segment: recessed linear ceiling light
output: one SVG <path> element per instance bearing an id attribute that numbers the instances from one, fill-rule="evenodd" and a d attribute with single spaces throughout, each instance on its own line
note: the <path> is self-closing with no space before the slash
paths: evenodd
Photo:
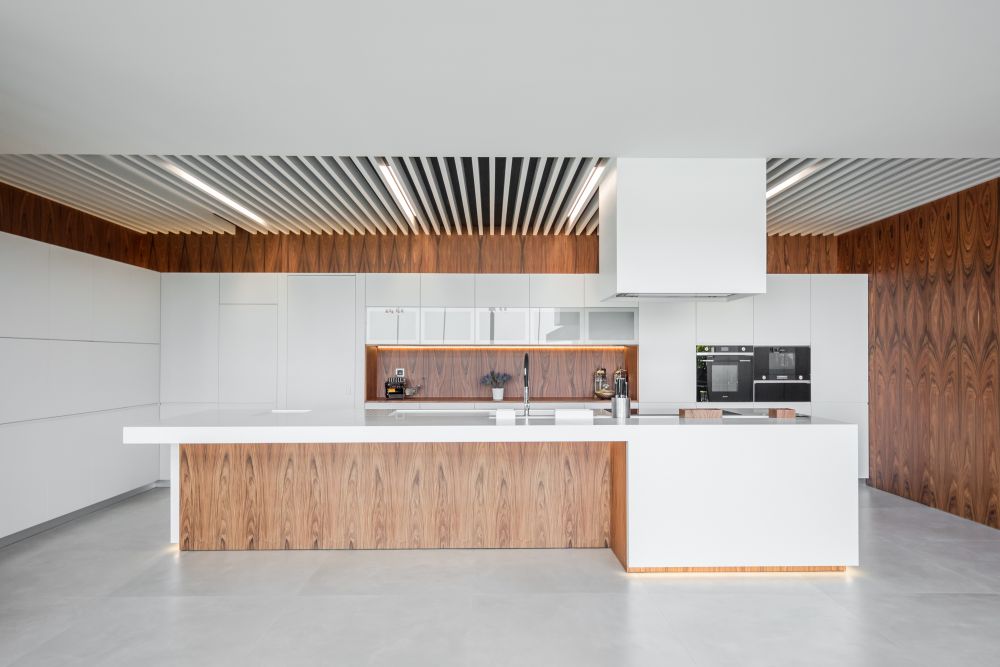
<path id="1" fill-rule="evenodd" d="M 230 198 L 203 181 L 172 163 L 164 161 L 163 165 L 165 169 L 217 200 L 255 222 L 266 227 L 267 223 L 258 215 Z"/>
<path id="2" fill-rule="evenodd" d="M 401 183 L 394 169 L 390 166 L 386 160 L 380 160 L 378 165 L 380 173 L 390 189 L 393 195 L 409 222 L 413 222 L 415 218 L 415 208 L 405 194 Z"/>
<path id="3" fill-rule="evenodd" d="M 769 199 L 806 178 L 822 167 L 824 163 L 816 162 L 798 171 L 766 191 L 765 198 Z"/>
<path id="4" fill-rule="evenodd" d="M 571 225 L 590 199 L 594 189 L 597 185 L 605 168 L 605 163 L 602 161 L 595 165 L 587 181 L 570 210 L 569 214 L 567 218 Z"/>

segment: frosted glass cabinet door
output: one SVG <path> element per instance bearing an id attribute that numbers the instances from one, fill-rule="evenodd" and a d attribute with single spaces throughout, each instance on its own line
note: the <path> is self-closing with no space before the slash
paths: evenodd
<path id="1" fill-rule="evenodd" d="M 602 343 L 634 343 L 637 339 L 637 309 L 588 309 L 587 314 L 587 342 Z"/>
<path id="2" fill-rule="evenodd" d="M 443 324 L 443 344 L 470 344 L 475 342 L 475 310 L 471 308 L 446 308 Z"/>
<path id="3" fill-rule="evenodd" d="M 398 342 L 398 317 L 396 308 L 388 307 L 367 307 L 367 317 L 366 342 L 373 344 L 394 344 Z"/>
<path id="4" fill-rule="evenodd" d="M 418 344 L 420 341 L 420 309 L 412 307 L 402 307 L 396 309 L 398 318 L 397 339 L 396 343 L 403 344 Z"/>
<path id="5" fill-rule="evenodd" d="M 435 307 L 420 309 L 421 331 L 420 342 L 424 344 L 470 344 L 475 342 L 475 321 L 473 308 L 446 308 Z"/>
<path id="6" fill-rule="evenodd" d="M 539 308 L 531 310 L 531 344 L 568 344 L 580 342 L 583 338 L 583 322 L 584 318 L 582 309 L 560 308 Z"/>
<path id="7" fill-rule="evenodd" d="M 476 342 L 482 344 L 525 344 L 529 342 L 529 310 L 525 308 L 482 308 L 476 309 Z"/>

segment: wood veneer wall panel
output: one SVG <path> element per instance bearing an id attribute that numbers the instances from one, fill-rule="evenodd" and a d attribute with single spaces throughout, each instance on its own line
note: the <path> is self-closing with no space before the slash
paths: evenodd
<path id="1" fill-rule="evenodd" d="M 627 445 L 623 442 L 611 442 L 610 448 L 611 484 L 610 509 L 611 520 L 610 529 L 610 548 L 624 568 L 628 569 L 628 527 L 627 504 Z"/>
<path id="2" fill-rule="evenodd" d="M 990 526 L 1000 527 L 1000 366 L 998 308 L 1000 274 L 996 267 L 999 223 L 997 179 L 837 237 L 839 272 L 869 273 L 870 485 Z"/>
<path id="3" fill-rule="evenodd" d="M 181 477 L 180 540 L 182 550 L 438 548 L 602 548 L 610 545 L 612 479 L 609 442 L 587 443 L 480 443 L 181 445 L 180 458 Z"/>
<path id="4" fill-rule="evenodd" d="M 610 378 L 616 368 L 623 367 L 630 372 L 630 392 L 633 400 L 638 400 L 637 362 L 638 350 L 637 346 L 587 346 L 552 348 L 540 347 L 472 346 L 439 347 L 423 346 L 368 346 L 366 354 L 366 395 L 370 400 L 381 397 L 383 381 L 398 368 L 404 368 L 411 383 L 423 385 L 418 397 L 422 400 L 445 399 L 477 399 L 486 401 L 491 399 L 490 389 L 478 383 L 481 376 L 490 370 L 509 373 L 514 377 L 507 388 L 509 400 L 521 400 L 520 376 L 525 351 L 530 353 L 532 372 L 530 378 L 531 398 L 535 400 L 574 398 L 580 400 L 592 399 L 593 373 L 598 366 L 606 368 Z"/>
<path id="5" fill-rule="evenodd" d="M 839 247 L 837 237 L 832 235 L 773 235 L 767 237 L 767 272 L 778 274 L 815 273 L 836 273 L 838 269 L 838 253 Z"/>

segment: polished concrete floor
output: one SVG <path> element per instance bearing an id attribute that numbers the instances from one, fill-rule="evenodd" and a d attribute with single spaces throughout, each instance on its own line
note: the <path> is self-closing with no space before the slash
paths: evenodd
<path id="1" fill-rule="evenodd" d="M 867 488 L 861 487 L 862 567 L 843 574 L 791 575 L 625 575 L 608 550 L 181 553 L 165 544 L 168 491 L 155 490 L 0 550 L 0 665 L 297 665 L 880 665 L 994 665 L 1000 663 L 1000 532 Z"/>

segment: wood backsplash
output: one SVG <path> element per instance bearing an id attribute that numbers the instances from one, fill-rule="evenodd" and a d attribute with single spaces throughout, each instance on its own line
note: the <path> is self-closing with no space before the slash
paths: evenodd
<path id="1" fill-rule="evenodd" d="M 509 373 L 514 377 L 505 389 L 509 400 L 520 400 L 523 356 L 526 351 L 530 353 L 530 391 L 533 400 L 574 399 L 583 400 L 593 398 L 593 373 L 599 366 L 607 369 L 610 383 L 614 370 L 621 366 L 629 370 L 632 399 L 637 400 L 637 360 L 638 350 L 636 346 L 512 347 L 488 346 L 423 347 L 413 346 L 368 346 L 366 357 L 366 396 L 369 401 L 383 398 L 383 382 L 398 368 L 404 368 L 410 383 L 423 385 L 417 397 L 422 400 L 469 399 L 491 400 L 490 388 L 479 384 L 479 379 L 490 370 Z"/>

